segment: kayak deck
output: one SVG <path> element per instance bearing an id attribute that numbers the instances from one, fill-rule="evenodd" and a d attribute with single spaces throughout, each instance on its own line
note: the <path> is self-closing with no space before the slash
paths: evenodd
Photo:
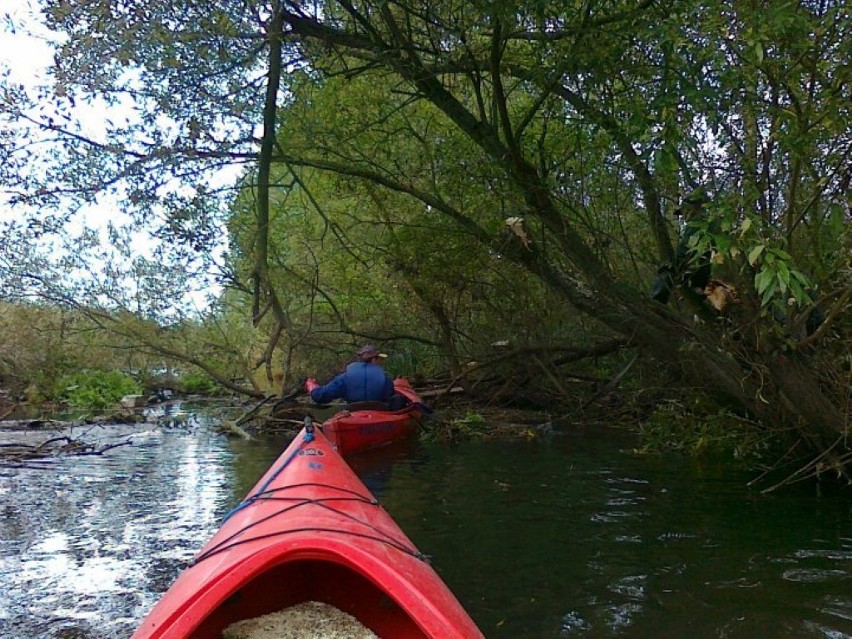
<path id="1" fill-rule="evenodd" d="M 307 601 L 323 602 L 348 613 L 383 639 L 472 639 L 483 636 L 435 571 L 340 456 L 321 431 L 302 431 L 244 500 L 226 518 L 221 528 L 196 557 L 195 563 L 182 574 L 141 625 L 133 639 L 219 639 L 223 630 L 234 622 L 280 611 Z"/>

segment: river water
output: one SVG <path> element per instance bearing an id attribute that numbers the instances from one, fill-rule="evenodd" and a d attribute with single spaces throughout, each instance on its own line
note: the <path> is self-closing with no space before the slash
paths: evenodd
<path id="1" fill-rule="evenodd" d="M 751 474 L 726 463 L 692 460 L 673 455 L 643 456 L 632 453 L 635 442 L 626 432 L 589 426 L 555 433 L 544 440 L 516 443 L 469 443 L 453 446 L 412 442 L 353 457 L 350 463 L 444 579 L 489 639 L 614 638 L 852 638 L 852 501 L 849 490 L 805 485 L 763 496 L 745 486 Z M 75 456 L 24 468 L 0 467 L 0 638 L 104 639 L 129 637 L 146 612 L 288 442 L 280 440 L 239 442 L 215 433 L 204 418 L 195 417 L 176 423 L 166 421 L 132 426 L 87 427 L 73 436 L 103 445 L 123 444 L 101 455 Z M 0 430 L 0 443 L 44 440 L 53 433 Z"/>

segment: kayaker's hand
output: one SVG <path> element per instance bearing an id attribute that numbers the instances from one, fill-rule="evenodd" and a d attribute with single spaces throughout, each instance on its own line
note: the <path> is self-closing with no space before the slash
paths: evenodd
<path id="1" fill-rule="evenodd" d="M 315 389 L 320 386 L 314 378 L 307 378 L 304 385 L 305 391 L 309 394 Z"/>

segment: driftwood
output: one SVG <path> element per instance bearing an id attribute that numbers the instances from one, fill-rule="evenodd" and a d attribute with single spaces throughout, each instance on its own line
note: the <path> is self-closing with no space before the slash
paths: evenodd
<path id="1" fill-rule="evenodd" d="M 457 408 L 480 411 L 487 410 L 516 409 L 552 411 L 559 406 L 566 417 L 588 409 L 592 404 L 611 410 L 615 404 L 612 400 L 623 377 L 638 359 L 637 355 L 613 377 L 592 376 L 579 362 L 615 354 L 630 346 L 625 339 L 613 339 L 586 346 L 527 347 L 512 349 L 500 346 L 489 356 L 469 363 L 457 371 L 440 374 L 427 378 L 414 376 L 410 380 L 415 390 L 427 405 L 435 409 Z M 300 429 L 306 415 L 316 418 L 312 411 L 328 407 L 316 406 L 305 396 L 302 381 L 291 389 L 282 391 L 282 396 L 266 396 L 246 410 L 234 423 L 249 433 L 255 430 L 279 431 Z"/>
<path id="2" fill-rule="evenodd" d="M 235 425 L 237 426 L 241 426 L 254 419 L 259 415 L 264 407 L 271 402 L 276 399 L 276 395 L 269 395 L 258 402 L 249 410 L 236 420 Z"/>
<path id="3" fill-rule="evenodd" d="M 35 445 L 19 443 L 11 444 L 0 444 L 0 467 L 14 468 L 33 467 L 33 462 L 50 462 L 62 456 L 70 456 L 100 455 L 112 449 L 133 444 L 130 440 L 102 446 L 98 446 L 81 440 L 66 436 L 51 438 Z"/>
<path id="4" fill-rule="evenodd" d="M 250 440 L 252 439 L 251 435 L 235 422 L 228 420 L 224 420 L 220 423 L 219 430 L 234 434 L 246 440 Z"/>
<path id="5" fill-rule="evenodd" d="M 455 373 L 436 376 L 427 380 L 416 380 L 415 388 L 422 398 L 437 406 L 456 405 L 469 401 L 478 408 L 498 407 L 552 410 L 554 406 L 576 407 L 582 410 L 594 403 L 603 404 L 606 397 L 614 395 L 620 381 L 635 361 L 636 357 L 618 374 L 610 378 L 591 375 L 575 364 L 585 359 L 594 359 L 619 352 L 628 346 L 626 341 L 618 339 L 582 347 L 529 348 L 507 349 L 480 361 L 471 362 Z"/>
<path id="6" fill-rule="evenodd" d="M 302 381 L 281 396 L 269 395 L 259 401 L 236 420 L 235 425 L 239 427 L 255 422 L 267 422 L 271 419 L 279 417 L 282 411 L 286 412 L 299 404 L 298 398 L 305 394 L 303 381 Z M 304 414 L 300 417 L 303 421 Z M 300 425 L 303 422 L 299 420 Z"/>
<path id="7" fill-rule="evenodd" d="M 233 423 L 233 427 L 226 429 L 242 436 L 250 436 L 251 431 L 260 430 L 272 432 L 285 431 L 296 431 L 302 427 L 306 416 L 314 417 L 312 410 L 322 408 L 294 398 L 294 396 L 285 396 L 277 399 L 273 396 L 260 401 L 249 409 Z M 244 435 L 234 429 L 239 429 Z"/>

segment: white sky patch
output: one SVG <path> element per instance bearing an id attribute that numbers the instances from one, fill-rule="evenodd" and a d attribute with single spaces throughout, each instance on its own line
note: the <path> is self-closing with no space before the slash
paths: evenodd
<path id="1" fill-rule="evenodd" d="M 35 3 L 30 0 L 3 0 L 0 19 L 0 66 L 9 70 L 13 80 L 25 85 L 46 80 L 46 69 L 52 64 L 53 46 L 60 37 L 42 25 L 38 19 Z"/>
<path id="2" fill-rule="evenodd" d="M 38 4 L 35 0 L 0 0 L 0 69 L 13 82 L 22 85 L 31 97 L 36 97 L 36 87 L 48 85 L 52 80 L 50 71 L 56 45 L 62 42 L 64 35 L 48 30 L 41 20 Z M 104 246 L 108 245 L 108 224 L 131 229 L 133 220 L 125 213 L 118 194 L 101 194 L 96 204 L 84 206 L 77 211 L 66 231 L 73 236 L 78 235 L 88 228 L 97 231 Z M 80 126 L 80 133 L 98 142 L 107 143 L 107 121 L 123 125 L 137 118 L 134 105 L 126 102 L 115 107 L 97 98 L 78 102 L 72 114 Z M 131 231 L 132 238 L 130 245 L 133 253 L 151 259 L 158 243 L 143 230 Z M 20 206 L 12 207 L 0 192 L 0 220 L 25 221 L 27 213 L 34 212 Z M 206 307 L 206 296 L 213 292 L 209 287 L 189 295 L 193 306 L 198 309 Z M 236 169 L 219 172 L 215 179 L 217 183 L 233 183 L 240 171 Z M 165 129 L 172 123 L 164 123 Z M 222 247 L 216 251 L 221 254 Z"/>
<path id="3" fill-rule="evenodd" d="M 0 16 L 0 69 L 9 74 L 10 80 L 23 86 L 31 96 L 35 98 L 35 87 L 44 85 L 51 81 L 49 70 L 52 65 L 55 46 L 62 41 L 62 35 L 48 30 L 41 21 L 37 4 L 32 0 L 3 0 Z M 98 126 L 109 114 L 103 107 L 96 106 L 88 108 L 77 114 L 86 133 L 96 134 L 104 127 Z M 98 218 L 106 219 L 113 218 L 117 208 L 113 205 L 102 210 L 97 207 L 87 207 L 82 210 L 82 218 L 92 218 L 98 228 Z M 11 209 L 7 204 L 0 202 L 0 213 L 5 219 L 22 218 L 21 209 Z"/>

